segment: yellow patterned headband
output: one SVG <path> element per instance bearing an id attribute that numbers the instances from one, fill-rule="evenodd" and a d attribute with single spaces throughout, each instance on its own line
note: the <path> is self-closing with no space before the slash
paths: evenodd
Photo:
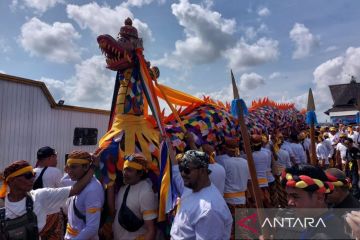
<path id="1" fill-rule="evenodd" d="M 75 159 L 71 158 L 67 160 L 67 164 L 68 166 L 74 164 L 89 164 L 90 162 L 90 160 L 82 159 Z"/>
<path id="2" fill-rule="evenodd" d="M 31 166 L 27 166 L 25 167 L 20 169 L 12 173 L 8 176 L 6 177 L 5 181 L 7 181 L 11 178 L 19 176 L 27 172 L 33 172 L 33 167 Z"/>
<path id="3" fill-rule="evenodd" d="M 142 165 L 138 163 L 131 161 L 126 160 L 124 163 L 124 167 L 123 167 L 124 169 L 129 167 L 137 170 L 146 170 L 146 168 Z"/>

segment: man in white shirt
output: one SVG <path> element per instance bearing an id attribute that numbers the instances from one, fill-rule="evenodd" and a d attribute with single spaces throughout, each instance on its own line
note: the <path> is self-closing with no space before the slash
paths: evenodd
<path id="1" fill-rule="evenodd" d="M 201 148 L 204 152 L 208 154 L 210 158 L 209 161 L 209 170 L 211 170 L 211 173 L 209 177 L 211 182 L 212 182 L 219 191 L 222 196 L 224 194 L 225 182 L 225 169 L 219 164 L 215 161 L 215 150 L 213 146 L 207 143 L 202 143 Z M 188 146 L 188 150 L 199 150 L 196 145 L 195 142 L 193 133 L 189 132 L 185 133 L 185 138 Z M 172 171 L 177 171 L 179 167 L 175 165 L 178 163 L 174 163 L 173 168 L 176 168 Z M 183 185 L 181 176 L 178 178 L 179 182 L 177 185 L 181 184 Z M 181 189 L 184 187 L 180 187 Z"/>
<path id="2" fill-rule="evenodd" d="M 156 233 L 156 219 L 158 215 L 158 203 L 157 196 L 152 189 L 152 182 L 147 178 L 148 162 L 143 155 L 137 153 L 125 157 L 123 172 L 123 179 L 124 185 L 121 186 L 116 198 L 115 209 L 116 207 L 116 216 L 113 225 L 114 239 L 147 239 L 151 240 L 155 239 Z M 131 211 L 134 216 L 129 216 L 125 211 Z M 137 225 L 133 222 L 138 222 Z M 132 220 L 137 219 L 137 221 Z"/>
<path id="3" fill-rule="evenodd" d="M 287 141 L 284 137 L 282 137 L 283 139 L 283 144 L 281 145 L 281 149 L 282 149 L 289 153 L 291 164 L 294 165 L 296 164 L 295 159 L 295 154 L 293 150 L 292 151 L 291 143 Z"/>
<path id="4" fill-rule="evenodd" d="M 277 197 L 277 205 L 274 206 L 276 207 L 280 207 L 285 208 L 287 205 L 287 199 L 286 192 L 282 185 L 281 186 L 280 177 L 282 173 L 286 168 L 291 167 L 291 165 L 290 156 L 288 152 L 281 148 L 282 145 L 284 140 L 282 135 L 281 133 L 277 133 L 274 140 L 272 148 L 275 154 L 274 154 L 275 159 L 274 163 L 275 165 L 274 169 L 275 169 L 274 173 L 275 181 L 275 186 Z"/>
<path id="5" fill-rule="evenodd" d="M 336 146 L 339 140 L 339 136 L 340 134 L 338 133 L 336 128 L 334 127 L 330 127 L 329 138 L 333 146 Z"/>
<path id="6" fill-rule="evenodd" d="M 179 170 L 183 179 L 185 187 L 186 187 L 181 197 L 178 209 L 170 233 L 173 240 L 187 239 L 208 240 L 213 240 L 230 239 L 231 228 L 232 224 L 232 218 L 229 210 L 223 198 L 219 192 L 209 179 L 209 171 L 208 167 L 209 163 L 209 157 L 206 153 L 193 150 L 189 150 L 183 156 L 179 164 Z"/>
<path id="7" fill-rule="evenodd" d="M 218 154 L 215 158 L 218 163 L 224 167 L 226 173 L 225 186 L 224 198 L 228 206 L 233 218 L 233 223 L 231 235 L 231 239 L 235 239 L 235 216 L 237 209 L 246 208 L 246 195 L 247 187 L 250 183 L 250 179 L 251 179 L 247 161 L 244 158 L 232 156 L 232 153 L 238 152 L 239 140 L 232 138 L 225 138 L 225 141 L 219 145 Z M 244 232 L 241 236 L 236 236 L 244 239 L 249 238 Z"/>
<path id="8" fill-rule="evenodd" d="M 252 155 L 253 157 L 256 170 L 257 178 L 261 191 L 263 204 L 265 208 L 271 208 L 272 206 L 269 190 L 268 177 L 269 172 L 271 169 L 271 155 L 266 151 L 262 150 L 262 136 L 260 135 L 254 134 L 252 135 L 251 136 L 251 143 Z M 253 197 L 252 199 L 252 203 L 251 201 L 250 206 L 255 206 L 255 202 Z"/>
<path id="9" fill-rule="evenodd" d="M 295 161 L 297 165 L 302 164 L 306 164 L 307 162 L 306 154 L 304 149 L 302 145 L 299 143 L 298 134 L 294 133 L 292 133 L 290 137 L 291 139 L 291 145 L 290 143 L 291 148 L 294 153 Z"/>
<path id="10" fill-rule="evenodd" d="M 36 174 L 34 183 L 33 188 L 35 190 L 41 188 L 55 188 L 60 187 L 60 182 L 62 175 L 61 171 L 57 167 L 57 155 L 56 150 L 48 146 L 40 148 L 37 152 L 37 159 L 36 168 L 33 170 Z M 47 222 L 41 234 L 42 234 L 43 238 L 58 239 L 63 239 L 64 219 L 60 208 L 57 213 L 52 214 L 47 217 Z"/>
<path id="11" fill-rule="evenodd" d="M 347 129 L 347 133 L 348 131 L 347 135 L 349 139 L 350 137 L 353 141 L 353 146 L 359 149 L 360 140 L 360 136 L 358 132 L 354 131 L 352 126 L 348 126 Z"/>
<path id="12" fill-rule="evenodd" d="M 336 167 L 344 171 L 345 171 L 346 157 L 347 148 L 344 143 L 344 142 L 347 137 L 347 135 L 343 133 L 341 135 L 340 133 L 339 141 L 337 145 L 336 146 Z"/>
<path id="13" fill-rule="evenodd" d="M 4 169 L 4 182 L 1 190 L 0 191 L 0 197 L 5 197 L 5 209 L 1 211 L 0 217 L 4 214 L 5 226 L 0 226 L 5 233 L 14 234 L 22 239 L 36 239 L 41 232 L 45 225 L 47 215 L 57 212 L 67 199 L 67 198 L 80 193 L 93 177 L 95 167 L 99 166 L 99 160 L 96 156 L 92 162 L 90 170 L 72 187 L 56 188 L 41 188 L 43 189 L 32 190 L 35 174 L 32 167 L 28 162 L 23 160 L 14 162 Z M 35 221 L 26 221 L 22 226 L 11 224 L 16 220 L 27 216 L 27 214 L 36 215 Z M 31 224 L 33 227 L 31 231 L 25 231 L 25 228 L 30 226 Z M 7 193 L 7 185 L 9 188 L 9 193 Z M 9 236 L 11 240 L 14 236 Z"/>
<path id="14" fill-rule="evenodd" d="M 328 160 L 329 158 L 329 164 L 332 168 L 334 165 L 333 157 L 334 155 L 334 147 L 333 147 L 329 138 L 329 135 L 326 131 L 323 135 L 324 140 L 323 143 L 326 146 L 327 150 L 329 153 Z"/>
<path id="15" fill-rule="evenodd" d="M 327 169 L 329 166 L 329 158 L 330 152 L 328 148 L 322 135 L 319 135 L 317 138 L 316 151 L 316 155 L 319 162 L 320 167 L 324 169 Z"/>

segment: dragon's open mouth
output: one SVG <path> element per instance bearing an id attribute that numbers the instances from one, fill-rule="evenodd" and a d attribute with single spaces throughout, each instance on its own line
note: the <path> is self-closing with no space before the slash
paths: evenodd
<path id="1" fill-rule="evenodd" d="M 132 57 L 128 48 L 129 48 L 127 43 L 125 42 L 120 41 L 122 40 L 117 41 L 112 37 L 109 35 L 100 35 L 97 39 L 100 48 L 102 53 L 104 54 L 106 58 L 107 68 L 108 68 L 115 71 L 120 70 L 122 70 L 131 67 L 133 64 Z"/>

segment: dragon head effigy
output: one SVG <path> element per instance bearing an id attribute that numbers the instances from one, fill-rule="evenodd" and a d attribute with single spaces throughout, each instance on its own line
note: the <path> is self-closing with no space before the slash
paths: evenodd
<path id="1" fill-rule="evenodd" d="M 129 17 L 125 21 L 125 26 L 122 26 L 118 35 L 118 40 L 116 40 L 111 36 L 107 34 L 98 36 L 97 41 L 102 52 L 106 58 L 107 68 L 111 70 L 116 71 L 125 69 L 130 68 L 134 66 L 134 51 L 138 48 L 143 48 L 143 43 L 142 38 L 138 38 L 138 33 L 136 28 L 132 26 L 132 21 Z"/>

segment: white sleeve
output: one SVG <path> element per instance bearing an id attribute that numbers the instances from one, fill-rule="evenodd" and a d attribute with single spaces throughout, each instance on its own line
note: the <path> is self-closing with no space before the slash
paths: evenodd
<path id="1" fill-rule="evenodd" d="M 207 213 L 200 217 L 198 221 L 195 224 L 195 231 L 196 239 L 199 240 L 213 240 L 226 239 L 230 239 L 231 232 L 232 220 L 227 221 L 222 218 L 219 213 L 213 210 L 209 210 Z"/>
<path id="2" fill-rule="evenodd" d="M 60 170 L 56 168 L 54 168 L 51 175 L 52 175 L 51 178 L 52 184 L 51 186 L 57 187 L 55 188 L 61 187 L 61 180 L 63 175 L 62 174 Z"/>
<path id="3" fill-rule="evenodd" d="M 92 190 L 94 191 L 88 191 L 85 199 L 86 213 L 86 225 L 81 231 L 74 239 L 80 240 L 85 239 L 92 239 L 92 237 L 97 235 L 98 233 L 99 228 L 100 224 L 101 212 L 103 206 L 104 200 L 104 192 L 102 191 L 96 191 L 96 189 Z"/>
<path id="4" fill-rule="evenodd" d="M 173 165 L 172 168 L 172 175 L 175 186 L 177 191 L 179 195 L 180 196 L 181 196 L 184 190 L 184 183 L 179 170 L 178 165 Z"/>
<path id="5" fill-rule="evenodd" d="M 45 188 L 34 190 L 35 200 L 35 201 L 39 201 L 43 207 L 43 211 L 44 211 L 49 215 L 54 213 L 59 212 L 60 209 L 64 204 L 69 196 L 71 188 L 72 187 L 64 187 L 62 188 Z"/>

